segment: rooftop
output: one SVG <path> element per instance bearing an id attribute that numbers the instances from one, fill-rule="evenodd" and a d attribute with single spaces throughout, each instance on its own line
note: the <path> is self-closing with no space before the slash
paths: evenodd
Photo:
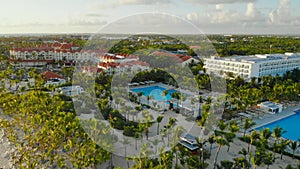
<path id="1" fill-rule="evenodd" d="M 51 71 L 46 71 L 42 73 L 44 76 L 45 80 L 54 79 L 63 79 L 63 76 L 60 75 Z"/>
<path id="2" fill-rule="evenodd" d="M 283 54 L 260 54 L 244 56 L 233 56 L 224 58 L 216 57 L 213 56 L 212 58 L 216 60 L 222 60 L 236 62 L 252 63 L 267 62 L 274 60 L 287 60 L 296 58 L 300 58 L 300 53 L 287 53 Z"/>

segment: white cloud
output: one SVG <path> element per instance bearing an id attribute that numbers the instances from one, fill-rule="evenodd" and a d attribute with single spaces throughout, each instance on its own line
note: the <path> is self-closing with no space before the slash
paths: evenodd
<path id="1" fill-rule="evenodd" d="M 200 32 L 192 26 L 185 20 L 182 18 L 172 15 L 161 13 L 144 13 L 142 14 L 132 15 L 121 19 L 111 23 L 105 26 L 101 31 L 101 33 L 128 33 L 133 34 L 146 33 L 169 34 L 195 34 Z M 198 14 L 191 14 L 189 15 L 190 19 L 196 19 L 197 15 Z"/>
<path id="2" fill-rule="evenodd" d="M 107 9 L 114 8 L 122 6 L 135 5 L 147 5 L 164 4 L 170 4 L 172 3 L 171 0 L 111 0 L 109 1 L 105 1 L 105 3 L 101 2 L 101 3 L 94 4 L 90 7 L 93 9 Z"/>
<path id="3" fill-rule="evenodd" d="M 251 18 L 255 18 L 258 14 L 258 12 L 256 8 L 254 3 L 252 2 L 251 2 L 247 4 L 246 16 Z"/>
<path id="4" fill-rule="evenodd" d="M 172 1 L 168 0 L 119 0 L 118 3 L 122 5 L 135 5 L 140 4 L 144 5 L 147 4 L 145 5 L 160 3 L 169 3 Z"/>
<path id="5" fill-rule="evenodd" d="M 185 0 L 185 1 L 190 3 L 205 4 L 226 4 L 239 3 L 243 3 L 254 2 L 257 0 Z"/>
<path id="6" fill-rule="evenodd" d="M 216 4 L 216 10 L 223 10 L 225 6 L 224 4 Z"/>
<path id="7" fill-rule="evenodd" d="M 278 8 L 269 13 L 269 20 L 271 23 L 280 24 L 285 24 L 291 21 L 290 10 L 290 0 L 280 0 L 280 2 Z"/>
<path id="8" fill-rule="evenodd" d="M 88 13 L 86 14 L 85 15 L 85 16 L 90 17 L 104 17 L 108 15 L 97 13 Z"/>
<path id="9" fill-rule="evenodd" d="M 240 14 L 238 12 L 230 10 L 224 9 L 220 10 L 218 10 L 213 16 L 212 14 L 211 23 L 232 23 L 238 21 L 240 18 Z"/>
<path id="10" fill-rule="evenodd" d="M 193 13 L 188 13 L 186 16 L 187 19 L 191 21 L 197 21 L 199 17 L 199 15 L 195 12 L 191 12 Z"/>

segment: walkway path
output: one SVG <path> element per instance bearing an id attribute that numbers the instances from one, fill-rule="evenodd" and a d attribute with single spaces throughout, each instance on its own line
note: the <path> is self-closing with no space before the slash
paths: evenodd
<path id="1" fill-rule="evenodd" d="M 268 116 L 267 118 L 263 118 L 261 119 L 255 118 L 253 119 L 256 124 L 253 128 L 254 129 L 267 124 L 278 120 L 292 115 L 296 113 L 293 111 L 295 111 L 300 109 L 300 105 L 297 106 L 295 106 L 289 107 L 285 109 L 280 113 Z"/>

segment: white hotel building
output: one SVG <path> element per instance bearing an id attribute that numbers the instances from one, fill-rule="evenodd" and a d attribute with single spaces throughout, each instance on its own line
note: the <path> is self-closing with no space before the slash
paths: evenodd
<path id="1" fill-rule="evenodd" d="M 204 58 L 204 69 L 205 67 L 208 74 L 212 72 L 219 75 L 224 76 L 227 72 L 231 72 L 235 76 L 239 76 L 245 79 L 249 79 L 253 77 L 258 77 L 271 75 L 273 76 L 277 75 L 282 75 L 287 72 L 300 67 L 300 53 L 287 53 L 283 54 L 271 54 L 243 56 L 223 57 L 219 57 L 213 56 L 210 58 Z"/>

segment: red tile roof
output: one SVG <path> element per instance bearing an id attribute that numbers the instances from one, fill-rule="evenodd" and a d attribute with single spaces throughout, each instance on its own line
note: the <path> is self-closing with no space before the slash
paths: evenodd
<path id="1" fill-rule="evenodd" d="M 56 41 L 57 42 L 55 42 L 50 46 L 54 47 L 52 48 L 59 47 L 62 45 L 60 43 Z"/>
<path id="2" fill-rule="evenodd" d="M 63 76 L 60 75 L 51 71 L 46 71 L 42 73 L 44 75 L 44 79 L 47 80 L 55 78 L 58 78 L 63 79 Z"/>
<path id="3" fill-rule="evenodd" d="M 154 52 L 150 55 L 158 56 L 162 56 L 171 57 L 173 58 L 175 62 L 180 63 L 184 62 L 185 61 L 190 59 L 191 58 L 193 57 L 189 56 L 188 56 L 180 54 L 175 54 L 167 52 L 163 52 L 158 51 Z"/>
<path id="4" fill-rule="evenodd" d="M 71 46 L 72 47 L 74 46 L 71 44 L 63 44 L 60 46 L 60 50 L 71 50 Z"/>
<path id="5" fill-rule="evenodd" d="M 110 62 L 106 63 L 105 62 L 101 62 L 97 65 L 101 68 L 107 68 L 105 69 L 110 68 L 117 68 L 115 67 L 119 66 L 119 64 L 114 62 Z"/>
<path id="6" fill-rule="evenodd" d="M 201 46 L 189 46 L 190 49 L 201 49 Z"/>
<path id="7" fill-rule="evenodd" d="M 102 71 L 102 70 L 95 66 L 87 66 L 83 67 L 83 69 L 84 72 L 98 73 Z"/>

